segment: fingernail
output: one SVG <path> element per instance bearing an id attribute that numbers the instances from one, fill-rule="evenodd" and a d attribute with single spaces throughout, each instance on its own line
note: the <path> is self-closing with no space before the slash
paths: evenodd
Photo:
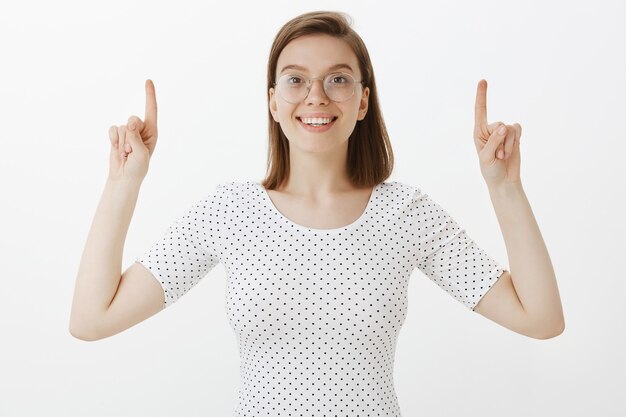
<path id="1" fill-rule="evenodd" d="M 506 128 L 503 124 L 498 130 L 498 133 L 503 134 L 506 132 Z"/>
<path id="2" fill-rule="evenodd" d="M 128 125 L 128 127 L 130 130 L 134 130 L 135 126 L 135 124 L 136 123 L 132 122 Z"/>

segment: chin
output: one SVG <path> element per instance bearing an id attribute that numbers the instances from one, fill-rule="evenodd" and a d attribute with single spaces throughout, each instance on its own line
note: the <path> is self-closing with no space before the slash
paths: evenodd
<path id="1" fill-rule="evenodd" d="M 343 150 L 347 151 L 348 141 L 349 138 L 339 141 L 330 137 L 324 138 L 324 140 L 316 140 L 315 136 L 304 137 L 301 135 L 296 136 L 296 140 L 289 140 L 289 144 L 290 150 L 296 150 L 303 152 L 318 153 L 335 152 Z"/>

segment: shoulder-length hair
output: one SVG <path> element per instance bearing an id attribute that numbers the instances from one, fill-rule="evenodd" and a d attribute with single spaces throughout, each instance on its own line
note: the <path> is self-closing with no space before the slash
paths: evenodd
<path id="1" fill-rule="evenodd" d="M 352 20 L 350 16 L 342 12 L 322 11 L 303 13 L 289 21 L 280 29 L 275 38 L 270 51 L 267 70 L 267 96 L 269 104 L 269 89 L 273 87 L 278 59 L 282 51 L 289 42 L 301 36 L 313 34 L 327 34 L 347 42 L 357 57 L 364 87 L 370 87 L 368 110 L 363 120 L 358 121 L 349 139 L 347 159 L 347 169 L 350 181 L 356 188 L 371 187 L 384 181 L 392 174 L 394 158 L 391 145 L 379 105 L 373 68 L 367 48 L 359 35 L 351 28 Z M 261 184 L 267 189 L 276 189 L 289 177 L 289 143 L 280 126 L 273 118 L 268 105 L 269 143 L 267 159 L 267 175 Z"/>

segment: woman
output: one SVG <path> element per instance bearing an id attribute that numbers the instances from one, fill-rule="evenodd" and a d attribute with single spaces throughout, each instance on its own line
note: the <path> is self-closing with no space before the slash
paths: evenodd
<path id="1" fill-rule="evenodd" d="M 400 415 L 393 382 L 393 365 L 397 336 L 406 316 L 408 280 L 416 267 L 467 308 L 521 334 L 537 338 L 553 337 L 563 331 L 563 319 L 557 285 L 544 244 L 521 188 L 519 176 L 521 126 L 486 122 L 486 81 L 478 82 L 474 138 L 483 173 L 505 238 L 515 279 L 469 237 L 448 213 L 419 188 L 396 181 L 386 182 L 393 168 L 393 155 L 378 103 L 374 73 L 366 47 L 341 13 L 313 12 L 296 17 L 282 27 L 274 41 L 268 62 L 269 172 L 264 182 L 229 182 L 220 184 L 179 218 L 158 241 L 119 277 L 123 243 L 135 202 L 157 139 L 157 108 L 153 82 L 146 81 L 146 120 L 131 116 L 128 125 L 111 129 L 111 173 L 81 261 L 70 326 L 73 335 L 84 340 L 97 340 L 120 332 L 173 304 L 220 262 L 227 270 L 227 317 L 239 340 L 242 382 L 235 415 Z"/>

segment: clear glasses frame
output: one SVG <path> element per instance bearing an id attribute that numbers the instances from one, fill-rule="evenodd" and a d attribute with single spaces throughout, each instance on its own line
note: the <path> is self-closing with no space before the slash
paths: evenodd
<path id="1" fill-rule="evenodd" d="M 282 75 L 277 81 L 272 84 L 276 87 L 277 93 L 282 99 L 292 104 L 295 104 L 307 98 L 312 86 L 313 81 L 318 80 L 322 80 L 325 94 L 334 102 L 343 102 L 351 99 L 355 91 L 357 83 L 363 85 L 363 80 L 355 80 L 353 76 L 349 74 L 340 72 L 333 72 L 323 77 L 313 78 L 306 78 L 307 87 L 305 96 L 297 101 L 290 101 L 281 95 L 278 87 L 281 82 L 285 82 L 288 78 L 296 76 L 305 79 L 301 74 L 290 73 Z M 352 80 L 352 91 L 349 97 L 342 101 L 333 100 L 328 94 L 328 87 L 330 84 L 330 80 L 338 76 L 345 76 Z"/>

